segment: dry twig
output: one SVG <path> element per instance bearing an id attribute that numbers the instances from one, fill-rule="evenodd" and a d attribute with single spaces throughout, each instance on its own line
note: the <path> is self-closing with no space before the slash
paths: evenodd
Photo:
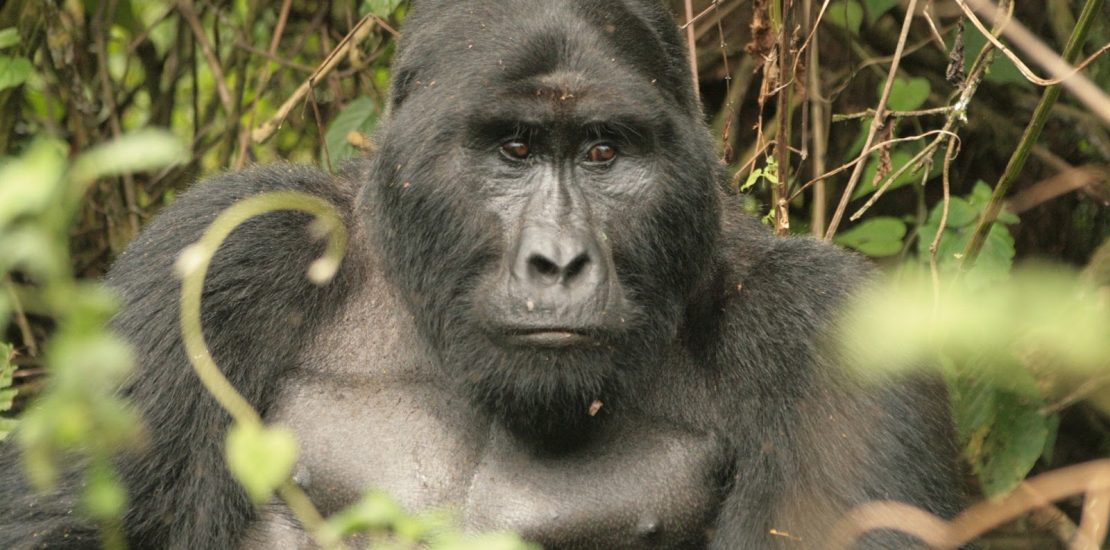
<path id="1" fill-rule="evenodd" d="M 1106 537 L 1110 491 L 1110 460 L 1103 459 L 1052 471 L 1024 481 L 1013 491 L 999 500 L 980 502 L 950 521 L 946 521 L 924 510 L 903 503 L 891 501 L 875 501 L 856 507 L 840 523 L 834 533 L 831 548 L 849 548 L 852 542 L 869 531 L 883 529 L 898 531 L 912 535 L 931 547 L 945 549 L 958 547 L 997 527 L 1021 517 L 1031 510 L 1049 505 L 1054 501 L 1078 494 L 1086 494 L 1080 527 L 1070 545 L 1071 549 L 1096 550 Z"/>
<path id="2" fill-rule="evenodd" d="M 381 20 L 372 14 L 368 14 L 360 20 L 328 55 L 312 75 L 301 84 L 297 89 L 279 108 L 273 117 L 251 132 L 251 138 L 257 143 L 262 143 L 271 138 L 285 119 L 296 105 L 305 98 L 310 88 L 316 84 L 320 78 L 327 75 L 346 55 L 348 51 L 356 42 L 353 38 L 360 35 L 364 27 L 371 24 L 381 24 Z"/>
<path id="3" fill-rule="evenodd" d="M 841 200 L 831 220 L 824 239 L 830 242 L 835 235 L 859 179 L 862 174 L 864 165 L 862 161 L 870 151 L 871 145 L 885 118 L 885 111 L 906 43 L 910 26 L 914 16 L 917 0 L 909 0 L 894 55 L 874 117 L 871 124 L 860 155 L 842 195 Z"/>

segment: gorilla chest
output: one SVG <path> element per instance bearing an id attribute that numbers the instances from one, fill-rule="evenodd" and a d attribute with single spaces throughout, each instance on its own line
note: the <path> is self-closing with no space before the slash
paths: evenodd
<path id="1" fill-rule="evenodd" d="M 299 384 L 271 419 L 294 427 L 302 443 L 302 459 L 296 476 L 325 514 L 354 502 L 366 489 L 384 489 L 412 511 L 444 506 L 457 510 L 467 527 L 477 530 L 509 529 L 548 547 L 685 547 L 702 545 L 717 505 L 722 453 L 712 437 L 666 426 L 661 420 L 615 420 L 573 453 L 545 453 L 534 450 L 472 411 L 467 404 L 445 392 L 420 384 L 341 384 L 318 380 Z"/>

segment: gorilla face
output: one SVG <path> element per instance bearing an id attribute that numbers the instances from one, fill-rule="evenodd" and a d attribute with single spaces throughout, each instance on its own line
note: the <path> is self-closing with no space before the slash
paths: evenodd
<path id="1" fill-rule="evenodd" d="M 688 297 L 708 269 L 717 233 L 716 163 L 693 99 L 673 26 L 656 4 L 515 2 L 513 12 L 490 10 L 486 3 L 454 2 L 440 4 L 418 2 L 410 20 L 397 70 L 392 112 L 375 165 L 379 211 L 375 215 L 391 280 L 403 290 L 423 333 L 454 381 L 475 401 L 519 433 L 549 438 L 582 430 L 592 400 L 618 401 L 631 373 L 651 368 L 652 356 L 679 331 Z"/>

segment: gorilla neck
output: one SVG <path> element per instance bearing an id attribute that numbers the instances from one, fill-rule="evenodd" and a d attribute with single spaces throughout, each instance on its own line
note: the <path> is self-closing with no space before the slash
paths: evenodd
<path id="1" fill-rule="evenodd" d="M 518 438 L 548 450 L 572 448 L 587 442 L 593 430 L 627 393 L 632 370 L 639 361 L 624 361 L 631 357 L 614 350 L 575 350 L 505 349 L 494 345 L 461 347 L 448 344 L 440 347 L 439 364 L 445 378 L 452 381 L 460 393 Z"/>

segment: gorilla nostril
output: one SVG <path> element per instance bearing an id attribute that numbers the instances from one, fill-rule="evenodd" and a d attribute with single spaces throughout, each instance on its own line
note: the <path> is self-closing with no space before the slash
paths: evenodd
<path id="1" fill-rule="evenodd" d="M 528 264 L 530 273 L 533 277 L 548 284 L 553 284 L 559 281 L 560 273 L 560 269 L 558 265 L 542 255 L 534 254 L 528 258 Z"/>
<path id="2" fill-rule="evenodd" d="M 564 270 L 564 280 L 569 282 L 576 278 L 581 273 L 582 273 L 590 262 L 590 257 L 584 253 L 577 256 Z"/>

